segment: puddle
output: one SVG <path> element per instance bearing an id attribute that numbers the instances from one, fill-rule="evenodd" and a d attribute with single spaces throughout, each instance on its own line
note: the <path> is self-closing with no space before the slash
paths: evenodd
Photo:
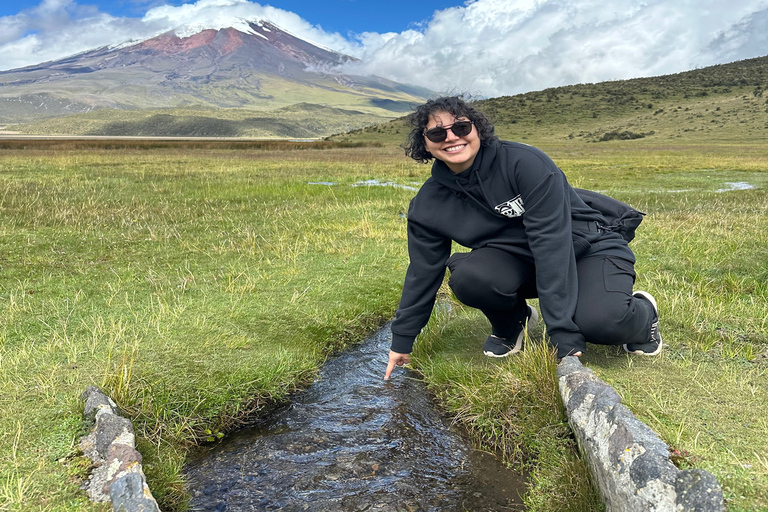
<path id="1" fill-rule="evenodd" d="M 191 456 L 186 472 L 192 496 L 191 509 L 199 511 L 410 511 L 439 512 L 524 511 L 519 497 L 526 483 L 521 475 L 504 467 L 494 456 L 474 450 L 456 429 L 432 405 L 424 384 L 415 373 L 405 369 L 396 369 L 389 382 L 382 381 L 391 335 L 387 326 L 362 343 L 326 363 L 313 385 L 258 426 L 238 431 L 219 444 Z"/>
<path id="2" fill-rule="evenodd" d="M 746 182 L 724 182 L 730 188 L 722 188 L 715 191 L 719 193 L 738 190 L 746 190 L 753 189 L 756 187 Z"/>
<path id="3" fill-rule="evenodd" d="M 420 189 L 413 186 L 399 184 L 391 182 L 383 182 L 379 180 L 375 179 L 360 181 L 355 183 L 353 186 L 375 186 L 390 187 L 401 188 L 405 190 L 416 191 Z"/>
<path id="4" fill-rule="evenodd" d="M 393 182 L 386 182 L 375 179 L 359 181 L 350 186 L 357 187 L 369 186 L 392 187 L 412 191 L 418 191 L 419 189 L 417 185 L 421 184 L 415 184 L 414 186 L 395 183 Z M 318 181 L 316 182 L 308 182 L 309 185 L 319 185 L 334 186 L 340 184 L 333 182 Z"/>

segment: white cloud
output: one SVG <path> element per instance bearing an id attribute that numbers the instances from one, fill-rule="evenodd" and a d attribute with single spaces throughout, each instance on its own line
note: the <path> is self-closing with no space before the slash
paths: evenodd
<path id="1" fill-rule="evenodd" d="M 601 0 L 477 0 L 460 7 L 438 12 L 422 31 L 383 36 L 364 34 L 359 37 L 363 47 L 362 61 L 348 71 L 374 72 L 395 80 L 424 86 L 439 91 L 460 91 L 489 96 L 536 90 L 558 85 L 658 75 L 684 71 L 694 67 L 767 54 L 768 13 L 765 0 L 736 0 L 726 3 L 719 0 L 647 0 L 642 3 L 632 0 L 615 0 L 608 4 Z"/>
<path id="2" fill-rule="evenodd" d="M 194 3 L 177 6 L 162 6 L 149 10 L 142 20 L 148 24 L 163 26 L 166 30 L 175 29 L 180 36 L 192 35 L 205 28 L 219 29 L 234 26 L 243 26 L 243 20 L 251 21 L 261 19 L 268 20 L 287 31 L 313 43 L 343 52 L 354 51 L 356 44 L 352 43 L 338 34 L 330 34 L 321 30 L 294 13 L 267 5 L 265 6 L 245 0 L 200 0 Z"/>
<path id="3" fill-rule="evenodd" d="M 132 39 L 150 37 L 159 29 L 132 18 L 118 18 L 99 12 L 94 8 L 80 6 L 71 0 L 44 0 L 37 7 L 25 10 L 13 16 L 0 17 L 0 69 L 11 69 L 60 58 L 91 49 Z"/>
<path id="4" fill-rule="evenodd" d="M 707 63 L 715 63 L 746 59 L 768 54 L 768 7 L 748 15 L 738 23 L 720 32 L 716 38 L 712 40 L 700 58 L 703 66 Z"/>
<path id="5" fill-rule="evenodd" d="M 644 0 L 615 0 L 607 5 L 603 0 L 469 0 L 463 5 L 436 12 L 430 22 L 401 33 L 363 33 L 349 37 L 327 32 L 291 12 L 245 0 L 203 0 L 179 6 L 161 6 L 148 10 L 143 18 L 116 18 L 70 0 L 45 0 L 37 7 L 0 19 L 0 69 L 8 69 L 55 59 L 98 47 L 134 39 L 143 39 L 178 27 L 190 34 L 204 28 L 221 28 L 254 19 L 267 19 L 298 36 L 334 50 L 363 58 L 362 62 L 346 68 L 347 72 L 368 73 L 440 91 L 459 91 L 488 96 L 516 93 L 559 85 L 657 75 L 768 54 L 768 0 Z"/>

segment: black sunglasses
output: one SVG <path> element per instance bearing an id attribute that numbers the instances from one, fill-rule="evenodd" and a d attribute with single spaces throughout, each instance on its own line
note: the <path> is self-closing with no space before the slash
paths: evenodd
<path id="1" fill-rule="evenodd" d="M 468 135 L 472 129 L 473 121 L 458 121 L 448 126 L 438 126 L 425 131 L 424 134 L 430 141 L 436 143 L 445 141 L 447 137 L 447 129 L 449 129 L 458 137 L 462 137 Z"/>

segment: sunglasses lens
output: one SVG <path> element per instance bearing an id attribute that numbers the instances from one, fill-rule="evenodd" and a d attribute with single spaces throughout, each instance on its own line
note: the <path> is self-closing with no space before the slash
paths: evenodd
<path id="1" fill-rule="evenodd" d="M 472 128 L 472 123 L 468 121 L 461 121 L 453 124 L 451 129 L 456 136 L 461 137 L 466 135 L 470 133 Z"/>
<path id="2" fill-rule="evenodd" d="M 457 121 L 448 128 L 458 137 L 462 137 L 467 135 L 471 132 L 473 123 L 470 121 Z M 425 132 L 425 136 L 431 141 L 436 143 L 445 141 L 447 137 L 447 130 L 443 127 L 435 127 Z"/>
<path id="3" fill-rule="evenodd" d="M 426 137 L 433 142 L 441 142 L 445 140 L 447 136 L 447 132 L 444 128 L 440 127 L 435 127 L 425 132 Z"/>

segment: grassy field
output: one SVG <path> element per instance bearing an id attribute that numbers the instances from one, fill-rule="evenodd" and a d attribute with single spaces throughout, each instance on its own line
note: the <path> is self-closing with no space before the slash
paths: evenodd
<path id="1" fill-rule="evenodd" d="M 397 304 L 404 265 L 404 212 L 412 192 L 400 188 L 352 185 L 380 177 L 399 183 L 412 183 L 412 169 L 399 159 L 379 157 L 363 150 L 335 149 L 302 151 L 159 149 L 68 149 L 60 144 L 54 149 L 1 150 L 0 157 L 0 231 L 0 510 L 78 510 L 87 506 L 77 481 L 85 469 L 75 453 L 76 441 L 82 433 L 80 394 L 89 383 L 103 386 L 135 421 L 148 477 L 158 499 L 168 511 L 182 499 L 179 472 L 186 447 L 232 428 L 249 413 L 281 399 L 311 377 L 325 357 L 388 319 Z M 311 184 L 332 181 L 338 185 Z"/>
<path id="2" fill-rule="evenodd" d="M 408 162 L 394 146 L 300 150 L 217 145 L 109 148 L 59 145 L 0 148 L 0 411 L 0 510 L 109 510 L 88 504 L 78 485 L 88 467 L 75 448 L 83 431 L 79 395 L 89 383 L 102 386 L 136 423 L 150 485 L 166 511 L 184 506 L 180 468 L 188 447 L 221 434 L 308 381 L 324 358 L 392 316 L 406 264 L 404 214 L 413 191 L 397 186 L 353 186 L 370 179 L 410 187 L 424 181 L 430 168 Z M 626 404 L 673 448 L 679 466 L 708 469 L 722 482 L 731 511 L 768 510 L 768 239 L 768 152 L 760 142 L 660 142 L 651 138 L 595 144 L 565 137 L 541 137 L 539 145 L 563 168 L 573 185 L 607 192 L 649 213 L 632 245 L 638 256 L 638 286 L 658 297 L 666 349 L 660 357 L 643 359 L 592 346 L 582 361 L 615 387 Z M 531 473 L 530 510 L 599 510 L 570 437 L 557 399 L 553 356 L 545 349 L 543 329 L 533 330 L 526 353 L 504 362 L 485 360 L 479 351 L 488 329 L 484 319 L 456 305 L 439 311 L 417 345 L 415 364 L 426 376 L 437 398 L 473 435 L 478 446 L 500 449 L 510 461 L 524 462 Z"/>

